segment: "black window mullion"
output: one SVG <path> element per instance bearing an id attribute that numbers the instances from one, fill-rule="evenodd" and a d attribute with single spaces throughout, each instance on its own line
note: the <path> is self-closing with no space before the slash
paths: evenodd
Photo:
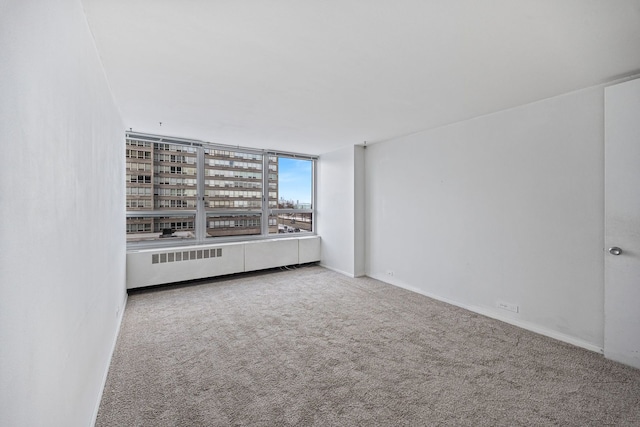
<path id="1" fill-rule="evenodd" d="M 197 149 L 197 157 L 196 164 L 197 168 L 196 173 L 196 192 L 197 196 L 196 211 L 196 240 L 201 243 L 205 241 L 207 233 L 206 230 L 206 213 L 204 197 L 205 191 L 205 185 L 204 148 L 200 146 Z"/>
<path id="2" fill-rule="evenodd" d="M 265 152 L 262 157 L 263 161 L 262 176 L 262 205 L 261 228 L 261 234 L 264 236 L 269 234 L 269 225 L 268 221 L 269 215 L 269 191 L 268 187 L 269 177 L 269 171 L 268 167 L 269 163 L 269 155 Z"/>

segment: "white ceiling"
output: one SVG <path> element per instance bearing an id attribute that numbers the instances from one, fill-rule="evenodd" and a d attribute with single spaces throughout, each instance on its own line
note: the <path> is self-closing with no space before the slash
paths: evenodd
<path id="1" fill-rule="evenodd" d="M 127 129 L 235 145 L 321 154 L 343 146 L 384 140 L 554 96 L 640 71 L 640 0 L 208 0 L 82 0 L 105 70 Z"/>

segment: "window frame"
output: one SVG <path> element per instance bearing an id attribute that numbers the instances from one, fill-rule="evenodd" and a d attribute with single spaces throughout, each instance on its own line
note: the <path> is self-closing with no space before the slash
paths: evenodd
<path id="1" fill-rule="evenodd" d="M 159 210 L 156 206 L 156 196 L 152 188 L 152 210 L 126 210 L 126 218 L 145 217 L 150 218 L 195 216 L 195 238 L 130 241 L 125 242 L 128 250 L 135 250 L 175 246 L 194 246 L 207 244 L 298 237 L 317 235 L 315 221 L 317 186 L 317 166 L 318 156 L 267 149 L 259 149 L 219 144 L 195 140 L 128 131 L 125 134 L 125 142 L 130 139 L 150 143 L 153 152 L 156 143 L 191 146 L 196 150 L 196 165 L 184 163 L 186 167 L 196 167 L 196 209 L 172 210 Z M 262 156 L 261 203 L 261 208 L 234 209 L 224 208 L 205 208 L 205 184 L 207 180 L 225 180 L 225 177 L 209 176 L 205 174 L 205 149 L 238 152 L 245 154 Z M 311 161 L 311 209 L 282 209 L 269 207 L 269 177 L 270 173 L 269 160 L 272 156 L 307 160 Z M 207 225 L 210 218 L 223 215 L 236 216 L 234 215 L 260 216 L 260 234 L 207 237 Z M 269 218 L 285 213 L 308 213 L 312 215 L 311 231 L 299 234 L 281 234 L 269 232 Z M 220 189 L 232 191 L 257 191 L 259 189 L 239 187 L 221 187 Z M 152 175 L 151 184 L 155 187 L 156 176 Z M 125 176 L 134 174 L 125 168 Z M 125 156 L 125 161 L 131 162 L 135 160 Z M 254 171 L 253 167 L 244 169 L 248 171 Z M 247 160 L 241 158 L 236 161 L 243 162 Z"/>

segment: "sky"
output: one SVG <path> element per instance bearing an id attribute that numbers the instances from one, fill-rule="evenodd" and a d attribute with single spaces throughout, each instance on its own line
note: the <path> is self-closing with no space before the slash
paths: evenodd
<path id="1" fill-rule="evenodd" d="M 312 161 L 308 160 L 295 159 L 279 157 L 278 171 L 279 177 L 279 198 L 283 198 L 287 200 L 299 201 L 299 203 L 311 203 L 311 198 L 312 192 L 311 188 L 312 182 Z"/>

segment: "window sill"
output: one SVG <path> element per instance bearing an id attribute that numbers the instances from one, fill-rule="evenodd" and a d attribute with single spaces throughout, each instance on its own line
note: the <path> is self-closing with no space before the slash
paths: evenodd
<path id="1" fill-rule="evenodd" d="M 127 253 L 132 252 L 138 252 L 159 249 L 186 248 L 207 246 L 230 243 L 243 243 L 261 241 L 268 241 L 286 239 L 298 239 L 317 236 L 316 232 L 306 232 L 304 233 L 283 233 L 267 235 L 232 236 L 209 238 L 203 241 L 198 241 L 192 238 L 191 239 L 169 238 L 160 240 L 133 242 L 127 243 Z"/>

